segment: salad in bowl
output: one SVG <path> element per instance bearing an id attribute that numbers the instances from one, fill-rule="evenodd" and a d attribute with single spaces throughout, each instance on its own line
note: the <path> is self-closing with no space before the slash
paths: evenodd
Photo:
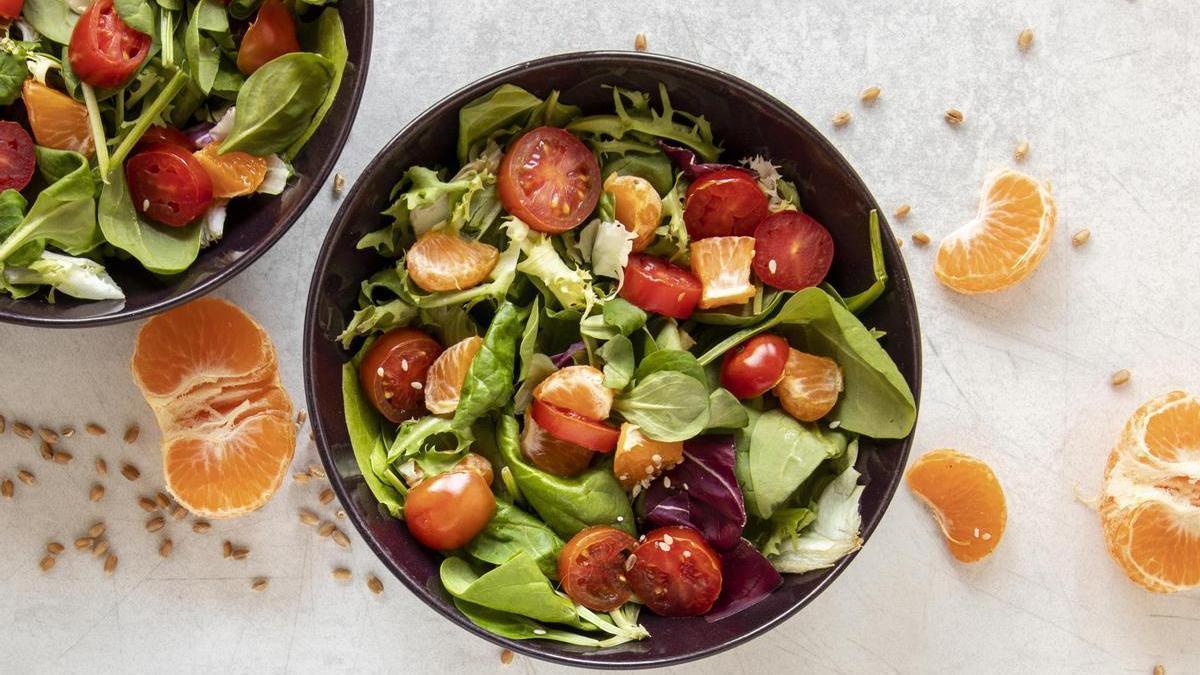
<path id="1" fill-rule="evenodd" d="M 222 239 L 229 201 L 259 194 L 280 195 L 294 174 L 292 162 L 318 129 L 336 97 L 349 58 L 341 14 L 332 3 L 255 0 L 0 0 L 0 165 L 0 296 L 18 299 L 41 294 L 52 302 L 59 294 L 83 300 L 124 300 L 125 292 L 109 273 L 107 263 L 130 261 L 154 276 L 169 278 L 189 270 L 202 249 Z"/>
<path id="2" fill-rule="evenodd" d="M 871 243 L 870 283 L 863 288 L 836 288 L 829 282 L 836 237 L 804 209 L 799 190 L 765 154 L 729 159 L 705 117 L 673 108 L 667 87 L 648 92 L 609 86 L 607 110 L 588 115 L 554 90 L 544 97 L 505 83 L 460 107 L 454 163 L 448 166 L 411 166 L 392 190 L 386 226 L 363 236 L 356 247 L 377 253 L 378 268 L 360 283 L 357 308 L 345 318 L 338 340 L 348 357 L 341 371 L 345 428 L 358 467 L 378 507 L 405 526 L 417 542 L 441 555 L 436 577 L 458 611 L 476 626 L 509 640 L 545 640 L 601 649 L 651 638 L 642 609 L 657 616 L 723 622 L 754 607 L 792 576 L 830 568 L 861 546 L 859 439 L 903 439 L 912 432 L 917 406 L 909 384 L 880 342 L 888 337 L 858 319 L 889 287 L 881 230 L 875 211 L 865 209 L 858 220 Z"/>

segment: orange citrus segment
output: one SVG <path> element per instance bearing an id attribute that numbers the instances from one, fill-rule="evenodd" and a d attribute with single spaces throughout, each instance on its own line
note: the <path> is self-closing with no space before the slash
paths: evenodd
<path id="1" fill-rule="evenodd" d="M 472 336 L 461 341 L 443 351 L 430 366 L 426 375 L 425 390 L 425 406 L 429 412 L 438 415 L 453 413 L 458 405 L 462 388 L 471 363 L 483 343 L 482 337 Z"/>
<path id="2" fill-rule="evenodd" d="M 1111 450 L 1106 468 L 1100 503 L 1100 513 L 1108 551 L 1131 580 L 1152 591 L 1173 592 L 1200 586 L 1200 398 L 1176 390 L 1142 405 L 1127 422 L 1115 447 Z"/>
<path id="3" fill-rule="evenodd" d="M 989 555 L 998 544 L 1004 532 L 1007 518 L 1006 506 L 1003 490 L 989 466 L 982 461 L 951 449 L 943 449 L 928 452 L 908 469 L 906 476 L 909 487 L 929 508 L 940 526 L 952 555 L 961 562 L 975 562 Z"/>
<path id="4" fill-rule="evenodd" d="M 637 176 L 623 176 L 613 173 L 604 181 L 603 190 L 613 195 L 615 219 L 628 230 L 636 235 L 632 248 L 633 252 L 639 252 L 647 248 L 654 238 L 657 227 L 662 217 L 662 202 L 657 192 L 649 181 Z"/>
<path id="5" fill-rule="evenodd" d="M 816 421 L 828 414 L 836 404 L 843 387 L 843 377 L 840 367 L 832 359 L 808 354 L 794 349 L 790 349 L 782 378 L 773 390 L 780 401 L 781 407 L 794 418 L 803 421 Z"/>
<path id="6" fill-rule="evenodd" d="M 969 294 L 998 291 L 1018 283 L 1030 275 L 1045 256 L 1053 233 L 1056 219 L 1056 207 L 1048 186 L 1021 172 L 1006 169 L 988 177 L 983 185 L 979 210 L 973 220 L 953 232 L 942 241 L 937 252 L 934 270 L 939 282 L 956 291 Z"/>
<path id="7" fill-rule="evenodd" d="M 260 508 L 277 490 L 293 457 L 296 429 L 291 417 L 273 411 L 253 416 L 235 424 L 230 424 L 196 433 L 186 433 L 166 438 L 163 442 L 164 470 L 168 489 L 182 505 L 194 514 L 211 518 L 238 516 Z"/>
<path id="8" fill-rule="evenodd" d="M 220 142 L 214 142 L 195 152 L 194 156 L 211 178 L 213 189 L 213 196 L 217 198 L 229 198 L 252 194 L 259 188 L 267 174 L 267 160 L 244 152 L 235 151 L 224 154 L 218 154 Z"/>
<path id="9" fill-rule="evenodd" d="M 699 307 L 705 309 L 744 303 L 754 296 L 757 291 L 754 285 L 750 283 L 750 273 L 755 251 L 755 239 L 751 237 L 730 236 L 726 237 L 710 237 L 692 243 L 690 249 L 692 271 L 700 280 L 703 286 Z"/>
<path id="10" fill-rule="evenodd" d="M 439 231 L 430 231 L 420 237 L 406 254 L 406 268 L 414 283 L 425 291 L 434 292 L 461 290 L 474 287 L 486 279 L 497 263 L 499 252 L 495 247 L 450 233 Z"/>
<path id="11" fill-rule="evenodd" d="M 535 387 L 533 394 L 535 398 L 543 403 L 571 411 L 586 418 L 597 421 L 607 419 L 610 415 L 614 399 L 614 392 L 603 384 L 604 376 L 600 370 L 591 366 L 581 365 L 567 367 L 553 373 Z"/>
<path id="12" fill-rule="evenodd" d="M 26 108 L 30 125 L 37 144 L 48 148 L 78 152 L 86 156 L 91 156 L 96 148 L 91 134 L 86 106 L 61 92 L 30 78 L 25 81 L 22 90 L 22 98 Z"/>
<path id="13" fill-rule="evenodd" d="M 639 485 L 645 486 L 663 472 L 683 461 L 683 442 L 665 442 L 649 439 L 641 433 L 637 426 L 629 423 L 623 423 L 613 461 L 613 472 L 624 489 L 630 491 Z"/>

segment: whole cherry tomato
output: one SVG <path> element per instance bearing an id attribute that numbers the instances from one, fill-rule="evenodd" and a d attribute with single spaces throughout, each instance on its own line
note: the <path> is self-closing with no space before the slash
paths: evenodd
<path id="1" fill-rule="evenodd" d="M 489 486 L 478 473 L 468 470 L 459 470 L 445 473 L 423 480 L 409 491 L 405 501 L 404 518 L 411 533 L 422 545 L 441 551 L 460 548 L 475 538 L 491 519 L 496 510 L 495 498 Z"/>
<path id="2" fill-rule="evenodd" d="M 239 47 L 236 61 L 239 71 L 248 76 L 270 61 L 285 54 L 300 51 L 297 36 L 295 20 L 290 11 L 278 0 L 264 0 L 253 23 L 249 26 Z"/>
<path id="3" fill-rule="evenodd" d="M 769 334 L 763 334 L 754 337 L 730 350 L 723 358 L 720 374 L 722 386 L 739 399 L 747 399 L 760 396 L 779 383 L 783 376 L 789 353 L 789 345 L 784 338 Z"/>

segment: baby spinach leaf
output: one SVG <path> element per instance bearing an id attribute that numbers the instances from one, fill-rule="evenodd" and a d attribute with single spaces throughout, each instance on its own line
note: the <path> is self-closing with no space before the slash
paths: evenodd
<path id="1" fill-rule="evenodd" d="M 98 222 L 105 239 L 110 244 L 129 253 L 151 272 L 165 275 L 176 274 L 185 270 L 196 260 L 200 247 L 201 224 L 197 222 L 181 228 L 168 227 L 149 222 L 140 216 L 133 203 L 124 172 L 119 170 L 110 173 L 109 183 L 103 186 L 98 205 Z"/>
<path id="2" fill-rule="evenodd" d="M 224 8 L 214 0 L 200 0 L 196 4 L 184 34 L 184 49 L 187 60 L 188 72 L 194 84 L 206 95 L 210 93 L 219 70 L 220 60 L 220 52 L 216 42 L 208 34 L 224 34 L 229 32 L 228 18 Z"/>
<path id="3" fill-rule="evenodd" d="M 355 459 L 363 478 L 374 497 L 396 518 L 402 517 L 404 494 L 391 485 L 384 484 L 376 474 L 371 461 L 373 451 L 384 452 L 380 417 L 366 398 L 359 383 L 357 367 L 352 361 L 343 365 L 342 382 L 343 405 L 348 434 Z"/>
<path id="4" fill-rule="evenodd" d="M 539 623 L 526 617 L 511 613 L 496 610 L 455 598 L 453 604 L 473 623 L 497 635 L 511 639 L 520 640 L 532 639 L 556 641 L 579 646 L 594 648 L 611 647 L 631 641 L 643 639 L 649 635 L 642 627 L 636 626 L 636 630 L 625 629 L 619 634 L 609 638 L 601 639 Z"/>
<path id="5" fill-rule="evenodd" d="M 623 335 L 618 335 L 604 344 L 596 353 L 605 361 L 603 370 L 604 374 L 604 386 L 617 390 L 624 389 L 633 378 L 634 368 L 634 352 L 632 342 Z"/>
<path id="6" fill-rule="evenodd" d="M 512 397 L 517 345 L 522 329 L 526 312 L 507 302 L 501 305 L 484 336 L 483 343 L 470 365 L 461 390 L 460 400 L 453 419 L 454 428 L 462 430 L 469 429 L 472 423 L 489 411 L 499 409 L 509 403 Z"/>
<path id="7" fill-rule="evenodd" d="M 25 60 L 0 49 L 0 106 L 6 106 L 14 102 L 20 95 L 23 82 L 30 76 Z"/>
<path id="8" fill-rule="evenodd" d="M 627 496 L 613 475 L 610 464 L 606 462 L 598 463 L 578 476 L 566 478 L 544 472 L 524 460 L 520 447 L 518 424 L 514 416 L 506 415 L 500 418 L 497 436 L 500 451 L 508 465 L 523 497 L 542 519 L 562 538 L 567 539 L 586 527 L 593 525 L 608 525 L 635 535 L 633 512 Z"/>
<path id="9" fill-rule="evenodd" d="M 660 151 L 656 150 L 650 153 L 636 152 L 624 152 L 618 157 L 606 163 L 603 168 L 602 174 L 605 178 L 614 173 L 621 176 L 636 176 L 644 179 L 651 183 L 660 196 L 668 193 L 674 185 L 674 175 L 672 162 Z"/>
<path id="10" fill-rule="evenodd" d="M 634 376 L 636 380 L 640 381 L 657 372 L 668 371 L 675 371 L 681 373 L 697 380 L 707 389 L 708 381 L 706 373 L 694 355 L 684 350 L 661 348 L 647 355 L 638 366 Z"/>
<path id="11" fill-rule="evenodd" d="M 156 6 L 152 0 L 114 0 L 114 7 L 119 17 L 129 26 L 143 33 L 153 36 L 157 35 L 157 22 Z"/>
<path id="12" fill-rule="evenodd" d="M 692 317 L 697 323 L 722 326 L 739 327 L 751 326 L 764 320 L 773 314 L 790 293 L 773 289 L 763 293 L 757 309 L 752 305 L 741 306 L 734 311 L 709 310 L 695 312 Z"/>
<path id="13" fill-rule="evenodd" d="M 248 77 L 238 94 L 233 129 L 219 149 L 222 154 L 236 150 L 260 156 L 281 152 L 300 139 L 325 99 L 334 79 L 335 67 L 329 59 L 321 55 L 303 52 L 296 52 L 283 55 L 267 63 Z"/>
<path id="14" fill-rule="evenodd" d="M 866 290 L 845 300 L 843 305 L 854 314 L 859 314 L 863 312 L 881 296 L 886 289 L 888 279 L 882 246 L 882 240 L 877 210 L 871 210 L 869 218 L 869 231 L 872 259 L 872 267 L 875 279 L 872 285 Z"/>
<path id="15" fill-rule="evenodd" d="M 631 390 L 617 397 L 613 407 L 629 422 L 637 425 L 646 436 L 653 439 L 667 442 L 687 440 L 701 433 L 709 423 L 709 405 L 708 392 L 704 383 L 695 377 L 676 370 L 662 370 L 637 378 L 637 382 Z"/>
<path id="16" fill-rule="evenodd" d="M 39 169 L 49 185 L 40 193 L 22 221 L 0 245 L 0 262 L 6 261 L 28 244 L 48 243 L 71 255 L 78 255 L 94 249 L 103 241 L 96 223 L 95 184 L 87 159 L 75 152 L 49 149 L 38 146 L 35 150 Z"/>
<path id="17" fill-rule="evenodd" d="M 0 240 L 7 236 L 20 224 L 24 217 L 27 202 L 20 192 L 13 189 L 6 189 L 0 192 Z"/>
<path id="18" fill-rule="evenodd" d="M 479 560 L 499 566 L 520 554 L 526 555 L 535 561 L 542 573 L 551 578 L 557 578 L 557 559 L 564 542 L 543 522 L 504 500 L 498 500 L 496 513 L 480 533 L 464 547 L 467 553 Z"/>
<path id="19" fill-rule="evenodd" d="M 515 85 L 505 84 L 464 106 L 459 113 L 459 134 L 457 148 L 459 161 L 465 163 L 470 158 L 471 150 L 475 145 L 487 140 L 493 133 L 521 123 L 543 102 L 540 98 Z"/>
<path id="20" fill-rule="evenodd" d="M 38 33 L 54 42 L 64 46 L 69 44 L 72 32 L 78 17 L 68 6 L 65 0 L 26 0 L 21 11 L 23 17 Z"/>
<path id="21" fill-rule="evenodd" d="M 707 429 L 739 429 L 745 427 L 749 422 L 748 414 L 741 402 L 728 391 L 718 387 L 709 394 L 709 406 L 710 414 Z"/>
<path id="22" fill-rule="evenodd" d="M 445 559 L 440 568 L 440 576 L 443 586 L 455 598 L 500 611 L 509 612 L 541 621 L 574 625 L 580 623 L 572 600 L 555 592 L 546 576 L 530 556 L 522 552 L 482 575 L 478 575 L 464 559 L 452 556 Z"/>
<path id="23" fill-rule="evenodd" d="M 329 84 L 324 100 L 316 111 L 304 132 L 288 148 L 284 158 L 290 160 L 297 156 L 302 148 L 315 133 L 332 106 L 340 88 L 348 60 L 348 51 L 343 24 L 337 9 L 332 7 L 326 7 L 316 21 L 316 36 L 308 50 L 324 56 L 333 66 L 332 79 Z"/>
<path id="24" fill-rule="evenodd" d="M 841 455 L 845 451 L 847 440 L 841 433 L 825 431 L 815 424 L 802 424 L 780 409 L 774 409 L 756 417 L 755 423 L 738 433 L 737 474 L 749 512 L 759 518 L 769 519 L 775 512 L 825 460 Z"/>

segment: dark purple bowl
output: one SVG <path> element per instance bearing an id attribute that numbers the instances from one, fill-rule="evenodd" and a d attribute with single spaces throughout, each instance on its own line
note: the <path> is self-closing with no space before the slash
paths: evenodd
<path id="1" fill-rule="evenodd" d="M 829 142 L 803 118 L 770 95 L 737 78 L 697 64 L 666 57 L 634 53 L 592 52 L 550 57 L 520 64 L 485 78 L 442 100 L 405 127 L 370 163 L 346 199 L 322 247 L 310 289 L 305 327 L 305 382 L 317 443 L 332 484 L 356 527 L 384 564 L 429 606 L 462 627 L 497 644 L 534 657 L 568 665 L 608 668 L 661 667 L 715 654 L 764 633 L 809 603 L 853 560 L 853 554 L 825 571 L 789 576 L 782 587 L 750 609 L 712 624 L 702 619 L 663 619 L 643 611 L 643 622 L 654 637 L 601 651 L 542 641 L 515 641 L 497 637 L 473 625 L 453 607 L 437 576 L 441 556 L 415 543 L 403 523 L 383 516 L 358 471 L 345 426 L 341 390 L 341 369 L 350 356 L 335 340 L 355 306 L 360 281 L 385 262 L 373 253 L 354 249 L 360 236 L 384 225 L 389 192 L 411 164 L 454 166 L 459 108 L 501 83 L 514 83 L 542 96 L 552 89 L 562 90 L 562 101 L 583 106 L 585 112 L 611 111 L 611 92 L 601 87 L 607 83 L 654 92 L 659 82 L 667 84 L 675 109 L 705 114 L 730 159 L 760 153 L 783 165 L 782 174 L 796 181 L 805 210 L 832 230 L 837 252 L 830 281 L 848 292 L 857 292 L 872 283 L 867 214 L 878 206 L 861 179 Z M 915 303 L 906 270 L 893 236 L 884 221 L 883 236 L 890 281 L 887 292 L 863 317 L 866 324 L 888 332 L 884 344 L 920 400 L 920 337 Z M 880 520 L 900 480 L 912 438 L 905 440 L 880 442 L 864 439 L 858 463 L 866 487 L 861 504 L 865 540 Z"/>
<path id="2" fill-rule="evenodd" d="M 201 251 L 195 263 L 181 274 L 160 278 L 141 267 L 136 261 L 105 260 L 106 269 L 126 293 L 124 301 L 81 301 L 59 294 L 52 305 L 41 294 L 18 301 L 0 293 L 0 322 L 55 328 L 73 328 L 114 324 L 144 318 L 209 293 L 242 271 L 277 242 L 297 220 L 325 182 L 340 155 L 354 121 L 366 82 L 373 32 L 373 0 L 341 0 L 339 9 L 344 26 L 349 54 L 346 70 L 337 96 L 324 121 L 294 162 L 297 175 L 281 195 L 258 195 L 233 200 L 228 210 L 224 236 L 218 243 Z"/>

